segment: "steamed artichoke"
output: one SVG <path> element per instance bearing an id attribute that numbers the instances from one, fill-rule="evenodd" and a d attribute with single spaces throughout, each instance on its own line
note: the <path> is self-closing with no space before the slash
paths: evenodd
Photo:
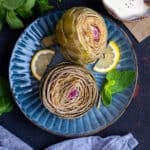
<path id="1" fill-rule="evenodd" d="M 77 117 L 83 114 L 89 110 L 95 103 L 98 97 L 98 89 L 97 87 L 94 79 L 88 70 L 83 67 L 79 65 L 67 64 L 59 64 L 52 69 L 48 70 L 41 82 L 40 91 L 41 98 L 44 105 L 49 111 L 55 114 L 60 117 L 67 118 L 72 118 Z"/>
<path id="2" fill-rule="evenodd" d="M 62 53 L 66 59 L 74 63 L 79 64 L 85 64 L 90 63 L 94 61 L 101 55 L 102 51 L 105 47 L 107 42 L 107 28 L 103 18 L 98 13 L 91 9 L 83 7 L 73 7 L 65 12 L 64 14 L 57 24 L 56 29 L 56 37 L 58 42 L 62 48 Z"/>

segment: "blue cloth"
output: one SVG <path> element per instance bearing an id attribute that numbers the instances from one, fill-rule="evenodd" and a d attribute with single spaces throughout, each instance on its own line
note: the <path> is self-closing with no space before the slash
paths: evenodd
<path id="1" fill-rule="evenodd" d="M 106 138 L 102 138 L 98 136 L 93 136 L 80 138 L 69 140 L 56 144 L 45 149 L 46 150 L 133 150 L 138 144 L 137 140 L 135 139 L 131 133 L 128 134 L 124 136 L 110 136 Z"/>
<path id="2" fill-rule="evenodd" d="M 106 138 L 103 138 L 99 136 L 94 136 L 79 138 L 68 140 L 65 141 L 48 147 L 43 150 L 133 150 L 138 144 L 137 140 L 135 139 L 131 133 L 130 133 L 124 136 L 110 136 Z M 30 146 L 25 143 L 20 139 L 4 128 L 5 127 L 0 126 L 0 150 L 34 150 Z"/>

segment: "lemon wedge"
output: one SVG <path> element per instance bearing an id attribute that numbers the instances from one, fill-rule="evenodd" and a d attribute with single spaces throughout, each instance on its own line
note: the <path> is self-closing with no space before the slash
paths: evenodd
<path id="1" fill-rule="evenodd" d="M 37 80 L 41 80 L 42 77 L 48 65 L 51 61 L 55 53 L 53 50 L 47 49 L 44 49 L 37 51 L 32 58 L 31 63 L 31 70 L 32 74 Z"/>
<path id="2" fill-rule="evenodd" d="M 114 41 L 110 41 L 108 45 L 104 50 L 103 54 L 102 54 L 97 62 L 94 67 L 93 70 L 97 72 L 104 73 L 108 72 L 113 69 L 115 68 L 118 63 L 120 59 L 120 49 L 116 42 Z"/>

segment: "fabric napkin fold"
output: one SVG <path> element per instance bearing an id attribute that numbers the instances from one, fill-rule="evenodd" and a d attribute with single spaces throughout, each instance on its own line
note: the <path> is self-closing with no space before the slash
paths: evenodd
<path id="1" fill-rule="evenodd" d="M 135 139 L 131 133 L 128 134 L 124 136 L 110 136 L 106 138 L 103 138 L 99 136 L 93 136 L 80 138 L 69 140 L 56 144 L 45 149 L 46 150 L 133 150 L 138 144 L 137 140 Z"/>
<path id="2" fill-rule="evenodd" d="M 146 18 L 141 20 L 130 22 L 123 22 L 125 25 L 130 31 L 138 41 L 139 42 L 140 42 L 149 36 L 150 36 L 150 17 L 148 18 Z"/>
<path id="3" fill-rule="evenodd" d="M 130 133 L 124 136 L 111 136 L 104 138 L 103 138 L 99 136 L 94 136 L 78 138 L 64 141 L 54 145 L 48 147 L 43 150 L 132 150 L 138 145 L 138 141 L 135 139 L 131 133 Z M 13 134 L 4 128 L 5 127 L 0 126 L 0 150 L 33 150 L 33 148 L 31 147 Z"/>
<path id="4" fill-rule="evenodd" d="M 27 144 L 13 134 L 9 131 L 4 128 L 5 127 L 0 126 L 0 150 L 33 150 L 33 148 L 32 148 Z"/>

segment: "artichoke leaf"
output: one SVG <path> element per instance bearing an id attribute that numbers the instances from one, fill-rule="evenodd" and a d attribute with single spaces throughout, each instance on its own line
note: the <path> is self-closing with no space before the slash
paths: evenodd
<path id="1" fill-rule="evenodd" d="M 67 39 L 64 33 L 63 28 L 63 21 L 61 20 L 59 20 L 57 24 L 56 31 L 56 37 L 59 44 L 63 46 L 66 45 L 67 41 Z"/>

